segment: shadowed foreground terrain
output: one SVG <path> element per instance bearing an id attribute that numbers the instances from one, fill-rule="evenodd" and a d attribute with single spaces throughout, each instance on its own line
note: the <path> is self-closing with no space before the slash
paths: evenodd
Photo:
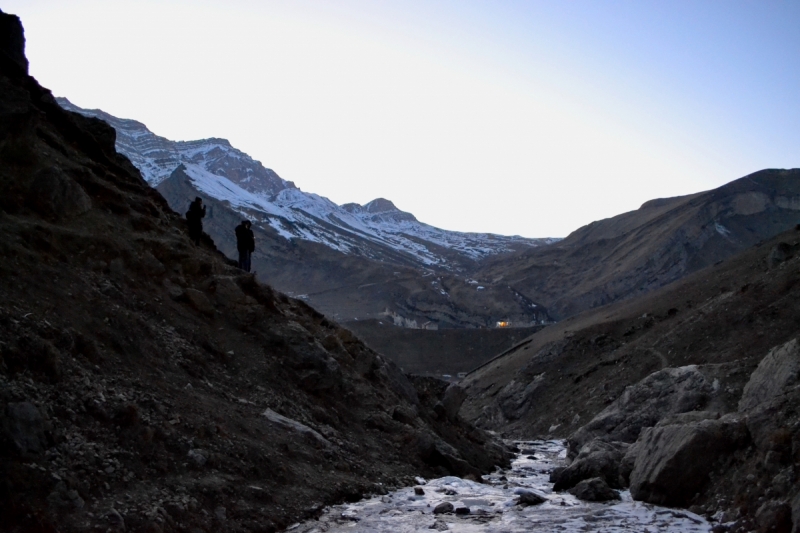
<path id="1" fill-rule="evenodd" d="M 412 476 L 454 474 L 473 478 L 508 460 L 508 453 L 486 434 L 455 417 L 459 397 L 437 380 L 416 380 L 416 384 L 356 338 L 304 304 L 285 297 L 231 266 L 206 236 L 198 248 L 186 237 L 185 222 L 114 148 L 114 130 L 101 121 L 64 111 L 27 72 L 22 27 L 16 17 L 0 13 L 0 256 L 0 513 L 3 531 L 274 531 L 318 512 L 323 505 L 413 482 Z"/>

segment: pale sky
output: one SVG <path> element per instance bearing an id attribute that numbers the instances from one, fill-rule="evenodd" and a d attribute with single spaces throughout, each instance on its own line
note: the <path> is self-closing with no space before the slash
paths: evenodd
<path id="1" fill-rule="evenodd" d="M 549 1 L 457 0 L 286 0 L 0 0 L 0 10 L 22 17 L 32 74 L 46 87 L 84 108 L 99 108 L 119 117 L 139 120 L 157 134 L 178 141 L 220 136 L 305 190 L 341 203 L 387 198 L 422 221 L 445 229 L 558 238 L 592 221 L 635 209 L 647 200 L 708 190 L 759 169 L 800 167 L 800 0 L 553 0 Z"/>

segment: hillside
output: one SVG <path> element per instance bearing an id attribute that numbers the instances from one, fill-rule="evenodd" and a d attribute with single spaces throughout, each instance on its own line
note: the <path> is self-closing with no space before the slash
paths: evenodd
<path id="1" fill-rule="evenodd" d="M 301 301 L 290 299 L 232 266 L 207 237 L 196 247 L 187 237 L 185 222 L 144 179 L 127 158 L 115 152 L 115 131 L 102 121 L 63 110 L 50 93 L 27 74 L 22 26 L 17 18 L 0 12 L 0 197 L 0 514 L 5 531 L 277 531 L 304 517 L 314 516 L 324 505 L 414 481 L 412 476 L 452 474 L 475 477 L 507 461 L 507 452 L 487 434 L 432 407 L 447 396 L 446 384 L 433 380 L 411 383 L 395 366 Z"/>
<path id="2" fill-rule="evenodd" d="M 795 225 L 800 219 L 800 169 L 785 170 L 764 170 L 736 180 L 716 189 L 686 196 L 648 201 L 638 210 L 592 223 L 577 230 L 561 241 L 546 247 L 520 252 L 513 256 L 486 260 L 485 265 L 474 274 L 477 279 L 506 283 L 525 296 L 543 305 L 554 319 L 560 320 L 589 309 L 645 293 L 730 257 Z"/>
<path id="3" fill-rule="evenodd" d="M 664 505 L 694 506 L 695 511 L 739 521 L 730 531 L 790 531 L 792 516 L 798 527 L 800 512 L 793 477 L 800 460 L 800 420 L 796 409 L 800 372 L 800 353 L 794 349 L 800 328 L 800 225 L 719 264 L 701 270 L 681 280 L 647 294 L 588 311 L 542 329 L 467 376 L 463 383 L 469 395 L 460 414 L 476 423 L 509 436 L 534 435 L 569 438 L 573 462 L 563 480 L 553 474 L 557 489 L 569 488 L 582 477 L 603 476 L 615 487 L 630 485 L 634 498 Z"/>

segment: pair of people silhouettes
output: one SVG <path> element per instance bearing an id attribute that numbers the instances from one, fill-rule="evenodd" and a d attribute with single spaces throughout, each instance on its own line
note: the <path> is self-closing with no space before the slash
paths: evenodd
<path id="1" fill-rule="evenodd" d="M 239 255 L 238 267 L 247 272 L 251 272 L 251 257 L 255 247 L 254 234 L 251 228 L 251 222 L 247 220 L 243 220 L 235 229 L 235 233 L 237 241 L 237 248 Z M 206 214 L 206 208 L 203 204 L 202 198 L 197 197 L 190 205 L 189 209 L 186 213 L 190 239 L 198 246 L 203 232 L 202 220 Z"/>

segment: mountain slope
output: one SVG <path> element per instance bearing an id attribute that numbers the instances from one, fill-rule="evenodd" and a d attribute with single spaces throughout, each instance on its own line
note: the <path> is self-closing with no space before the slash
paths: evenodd
<path id="1" fill-rule="evenodd" d="M 800 219 L 800 169 L 760 171 L 713 190 L 681 197 L 648 201 L 638 210 L 595 222 L 577 230 L 561 241 L 547 247 L 521 252 L 514 256 L 488 260 L 475 276 L 505 282 L 526 296 L 544 305 L 555 319 L 563 319 L 579 312 L 650 291 L 733 255 L 794 226 Z"/>
<path id="2" fill-rule="evenodd" d="M 229 264 L 207 237 L 196 247 L 187 237 L 185 223 L 125 157 L 115 152 L 115 131 L 102 121 L 66 111 L 27 73 L 22 28 L 17 18 L 0 12 L 0 207 L 0 513 L 3 531 L 277 531 L 304 517 L 314 516 L 326 504 L 413 481 L 413 476 L 449 473 L 474 477 L 507 460 L 506 452 L 487 435 L 459 419 L 436 415 L 432 407 L 445 394 L 445 384 L 429 381 L 418 390 L 396 367 L 305 304 L 279 294 Z"/>
<path id="3" fill-rule="evenodd" d="M 793 372 L 767 370 L 766 384 L 759 384 L 775 397 L 772 403 L 755 410 L 742 411 L 743 392 L 753 388 L 754 370 L 770 351 L 799 336 L 800 323 L 800 225 L 735 256 L 647 294 L 584 312 L 545 328 L 469 374 L 463 382 L 469 396 L 460 414 L 482 426 L 511 435 L 569 437 L 572 457 L 584 446 L 622 450 L 605 471 L 629 474 L 633 497 L 690 506 L 726 522 L 740 519 L 730 531 L 785 530 L 787 516 L 800 523 L 799 510 L 788 510 L 785 502 L 797 497 L 796 483 L 777 483 L 782 473 L 795 472 L 799 464 L 800 426 L 797 415 L 797 357 Z M 676 465 L 693 483 L 691 491 L 680 489 L 683 480 L 657 459 L 671 453 L 686 453 L 682 446 L 698 446 Z M 640 489 L 643 477 L 630 474 L 656 464 L 663 471 L 650 495 Z M 704 428 L 743 428 L 740 440 L 721 432 L 723 446 L 714 445 L 713 433 L 703 433 Z M 608 482 L 625 486 L 624 482 L 610 473 Z M 672 438 L 653 445 L 654 435 Z M 573 473 L 586 466 L 577 459 Z M 765 514 L 772 508 L 781 509 L 781 514 Z"/>

